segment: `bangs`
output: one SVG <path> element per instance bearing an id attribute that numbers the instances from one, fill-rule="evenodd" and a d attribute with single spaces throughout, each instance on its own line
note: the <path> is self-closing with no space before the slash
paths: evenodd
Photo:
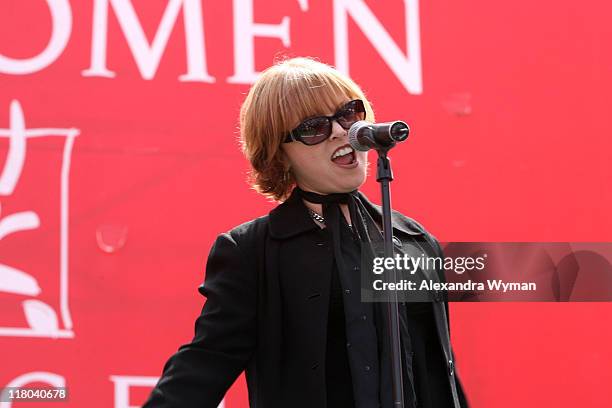
<path id="1" fill-rule="evenodd" d="M 279 117 L 284 132 L 288 132 L 295 128 L 300 122 L 309 117 L 324 115 L 331 115 L 346 102 L 353 99 L 363 99 L 363 96 L 341 78 L 326 73 L 310 72 L 292 72 L 284 78 L 283 86 L 284 90 L 279 109 Z"/>
<path id="2" fill-rule="evenodd" d="M 366 120 L 374 122 L 374 115 L 370 105 L 359 86 L 348 77 L 328 65 L 306 58 L 296 58 L 279 63 L 263 72 L 259 82 L 253 91 L 258 100 L 260 119 L 266 118 L 270 140 L 281 140 L 283 135 L 295 128 L 300 122 L 309 117 L 332 114 L 347 101 L 355 99 L 363 100 L 366 110 Z"/>

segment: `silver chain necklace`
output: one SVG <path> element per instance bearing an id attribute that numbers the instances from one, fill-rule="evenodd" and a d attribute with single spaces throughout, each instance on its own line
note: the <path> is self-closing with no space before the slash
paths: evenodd
<path id="1" fill-rule="evenodd" d="M 325 224 L 325 219 L 324 217 L 313 210 L 309 208 L 308 210 L 309 210 L 310 215 L 314 220 L 319 222 L 323 224 Z M 351 223 L 347 225 L 350 227 L 352 227 Z"/>
<path id="2" fill-rule="evenodd" d="M 312 218 L 316 221 L 321 222 L 319 223 L 325 224 L 325 219 L 324 217 L 313 210 L 309 208 L 309 213 L 311 217 Z"/>

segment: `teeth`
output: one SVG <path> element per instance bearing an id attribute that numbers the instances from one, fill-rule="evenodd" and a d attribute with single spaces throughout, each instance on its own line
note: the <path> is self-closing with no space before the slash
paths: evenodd
<path id="1" fill-rule="evenodd" d="M 351 153 L 355 150 L 348 146 L 346 147 L 344 147 L 338 150 L 333 154 L 332 159 L 341 156 Z"/>

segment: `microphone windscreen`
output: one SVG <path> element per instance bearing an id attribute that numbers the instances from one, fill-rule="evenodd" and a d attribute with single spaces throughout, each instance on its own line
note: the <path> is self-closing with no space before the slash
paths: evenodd
<path id="1" fill-rule="evenodd" d="M 351 126 L 348 133 L 348 137 L 349 143 L 354 150 L 361 151 L 368 151 L 371 147 L 363 144 L 359 142 L 359 134 L 362 130 L 370 125 L 370 123 L 366 121 L 358 121 Z"/>

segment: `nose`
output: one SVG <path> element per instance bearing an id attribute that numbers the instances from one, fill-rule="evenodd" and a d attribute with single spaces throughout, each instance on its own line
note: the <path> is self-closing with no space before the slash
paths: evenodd
<path id="1" fill-rule="evenodd" d="M 343 128 L 335 119 L 333 122 L 332 120 L 332 132 L 329 139 L 334 140 L 339 138 L 343 138 L 347 137 L 348 133 L 348 131 Z"/>

